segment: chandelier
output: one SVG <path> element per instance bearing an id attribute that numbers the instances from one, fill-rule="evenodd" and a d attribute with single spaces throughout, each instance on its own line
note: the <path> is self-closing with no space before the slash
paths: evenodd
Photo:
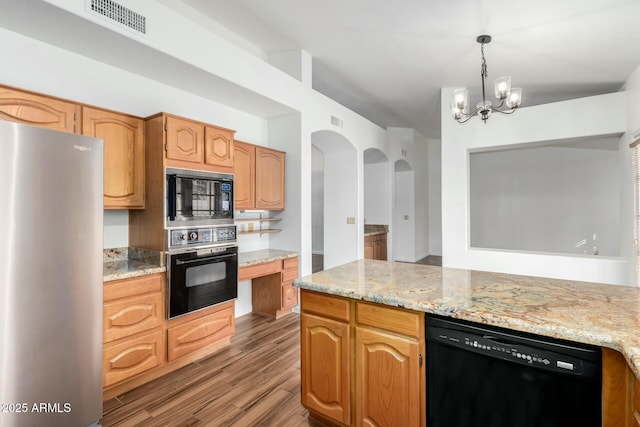
<path id="1" fill-rule="evenodd" d="M 460 123 L 464 123 L 478 115 L 485 124 L 492 112 L 507 114 L 512 114 L 520 106 L 522 99 L 522 92 L 521 88 L 511 88 L 511 77 L 500 77 L 494 81 L 495 91 L 495 95 L 500 105 L 493 106 L 491 100 L 486 100 L 485 89 L 485 80 L 487 77 L 487 69 L 486 60 L 484 54 L 484 45 L 490 43 L 492 37 L 488 35 L 481 35 L 477 37 L 477 42 L 481 44 L 481 57 L 482 101 L 477 104 L 475 110 L 468 112 L 468 92 L 466 88 L 456 89 L 453 93 L 453 102 L 451 106 L 453 118 Z"/>

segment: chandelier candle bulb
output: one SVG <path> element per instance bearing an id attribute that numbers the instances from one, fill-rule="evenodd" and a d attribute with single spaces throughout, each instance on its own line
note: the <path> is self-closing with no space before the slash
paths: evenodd
<path id="1" fill-rule="evenodd" d="M 520 88 L 513 88 L 507 99 L 506 104 L 508 108 L 515 108 L 519 107 L 522 101 L 522 89 Z"/>
<path id="2" fill-rule="evenodd" d="M 507 98 L 510 94 L 511 90 L 511 77 L 503 76 L 496 79 L 494 83 L 495 87 L 495 95 L 498 100 L 503 100 Z"/>
<path id="3" fill-rule="evenodd" d="M 468 101 L 468 92 L 466 88 L 462 88 L 464 89 L 456 89 L 453 94 L 454 98 L 454 106 L 463 113 L 466 108 Z"/>

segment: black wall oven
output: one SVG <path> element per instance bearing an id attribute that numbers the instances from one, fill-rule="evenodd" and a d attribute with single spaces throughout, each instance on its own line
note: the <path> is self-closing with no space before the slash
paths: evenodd
<path id="1" fill-rule="evenodd" d="M 167 273 L 168 277 L 167 310 L 168 318 L 173 318 L 217 304 L 237 298 L 238 254 L 235 226 L 168 230 L 169 240 L 171 244 L 167 253 Z"/>
<path id="2" fill-rule="evenodd" d="M 166 168 L 165 172 L 166 176 L 165 192 L 166 228 L 185 227 L 207 226 L 233 223 L 234 203 L 234 190 L 233 175 L 228 174 L 170 168 Z"/>

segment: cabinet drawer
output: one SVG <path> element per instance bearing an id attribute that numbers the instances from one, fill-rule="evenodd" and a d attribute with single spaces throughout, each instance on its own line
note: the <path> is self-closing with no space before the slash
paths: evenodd
<path id="1" fill-rule="evenodd" d="M 301 310 L 304 312 L 317 314 L 323 317 L 327 317 L 345 321 L 349 321 L 350 317 L 350 304 L 348 299 L 326 295 L 307 291 L 301 291 Z"/>
<path id="2" fill-rule="evenodd" d="M 160 291 L 155 293 L 137 296 L 119 300 L 105 304 L 103 311 L 103 339 L 105 343 L 161 326 L 163 322 L 163 299 Z"/>
<path id="3" fill-rule="evenodd" d="M 287 258 L 283 260 L 283 270 L 295 269 L 297 272 L 298 268 L 298 257 L 293 257 L 291 258 Z"/>
<path id="4" fill-rule="evenodd" d="M 296 304 L 298 299 L 298 292 L 297 288 L 294 288 L 291 283 L 287 283 L 282 285 L 282 307 L 290 307 Z"/>
<path id="5" fill-rule="evenodd" d="M 128 340 L 122 343 L 108 347 L 103 349 L 103 387 L 109 386 L 161 365 L 164 363 L 163 348 L 163 336 L 162 331 L 158 331 L 134 339 Z"/>
<path id="6" fill-rule="evenodd" d="M 171 361 L 202 348 L 219 340 L 233 335 L 235 329 L 234 316 L 234 307 L 229 307 L 214 313 L 201 317 L 171 328 L 167 330 L 168 345 L 168 360 Z"/>
<path id="7" fill-rule="evenodd" d="M 164 275 L 160 274 L 155 274 L 114 281 L 105 283 L 103 288 L 104 298 L 104 302 L 110 301 L 131 296 L 154 292 L 161 292 L 164 280 Z"/>
<path id="8" fill-rule="evenodd" d="M 298 272 L 297 268 L 292 270 L 286 270 L 282 271 L 282 281 L 283 283 L 287 282 L 291 282 L 298 277 Z"/>
<path id="9" fill-rule="evenodd" d="M 371 304 L 363 303 L 356 303 L 356 317 L 358 324 L 370 326 L 405 335 L 420 339 L 424 337 L 424 315 L 417 312 Z"/>
<path id="10" fill-rule="evenodd" d="M 238 280 L 240 281 L 277 273 L 281 271 L 280 262 L 278 261 L 274 261 L 267 263 L 261 264 L 245 267 L 239 269 L 239 275 Z"/>

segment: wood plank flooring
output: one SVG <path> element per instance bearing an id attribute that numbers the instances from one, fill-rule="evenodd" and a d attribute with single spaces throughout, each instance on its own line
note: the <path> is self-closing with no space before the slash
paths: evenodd
<path id="1" fill-rule="evenodd" d="M 308 411 L 300 404 L 300 344 L 299 315 L 294 313 L 278 320 L 254 314 L 249 314 L 236 319 L 236 333 L 230 346 L 206 358 L 193 363 L 147 384 L 104 402 L 102 426 L 263 426 L 292 427 L 317 425 L 307 419 Z"/>

